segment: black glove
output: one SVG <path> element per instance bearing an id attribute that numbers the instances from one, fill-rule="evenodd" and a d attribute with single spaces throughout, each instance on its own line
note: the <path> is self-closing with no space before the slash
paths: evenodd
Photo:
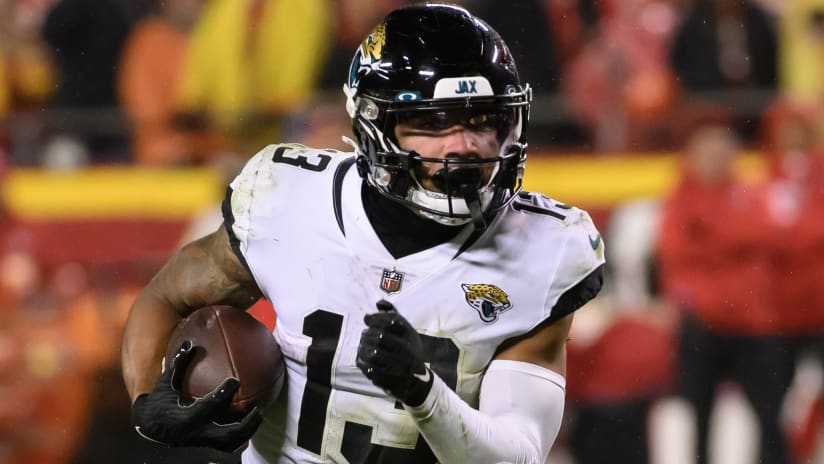
<path id="1" fill-rule="evenodd" d="M 433 382 L 433 375 L 423 360 L 423 352 L 420 336 L 408 321 L 400 315 L 390 302 L 382 300 L 377 303 L 379 312 L 366 315 L 364 319 L 367 327 L 362 333 L 356 363 L 367 378 L 405 404 L 416 407 L 422 404 L 431 389 Z"/>
<path id="2" fill-rule="evenodd" d="M 229 424 L 217 424 L 212 420 L 227 413 L 231 399 L 239 387 L 239 383 L 234 377 L 227 380 L 211 393 L 188 404 L 182 404 L 179 392 L 186 369 L 193 356 L 194 352 L 191 342 L 185 341 L 165 371 L 158 380 L 152 392 L 138 396 L 132 405 L 131 421 L 137 433 L 148 440 L 172 446 L 197 446 L 208 447 L 227 452 L 237 451 L 251 438 L 262 420 L 262 416 L 256 407 L 239 421 Z"/>

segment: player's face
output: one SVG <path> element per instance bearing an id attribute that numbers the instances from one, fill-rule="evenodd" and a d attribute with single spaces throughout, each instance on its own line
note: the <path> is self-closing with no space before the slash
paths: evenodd
<path id="1" fill-rule="evenodd" d="M 689 169 L 703 181 L 709 184 L 718 183 L 730 178 L 733 172 L 734 163 L 740 148 L 738 139 L 725 127 L 708 127 L 697 131 L 690 139 L 686 148 L 687 160 L 689 164 Z"/>
<path id="2" fill-rule="evenodd" d="M 418 153 L 422 157 L 433 161 L 424 161 L 414 167 L 414 175 L 423 188 L 434 192 L 445 193 L 443 184 L 437 180 L 444 177 L 441 175 L 447 168 L 451 176 L 455 169 L 469 169 L 481 175 L 477 178 L 479 185 L 486 185 L 493 174 L 496 164 L 494 160 L 499 156 L 500 146 L 497 116 L 493 114 L 460 114 L 444 112 L 429 112 L 400 120 L 395 128 L 396 139 L 402 149 Z M 477 162 L 477 164 L 447 165 L 442 160 Z"/>

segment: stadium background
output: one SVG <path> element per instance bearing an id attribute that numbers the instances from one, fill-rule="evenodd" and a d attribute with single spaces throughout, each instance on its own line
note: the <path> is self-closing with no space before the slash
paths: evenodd
<path id="1" fill-rule="evenodd" d="M 0 152 L 2 156 L 0 281 L 0 463 L 154 462 L 139 457 L 141 446 L 128 428 L 128 401 L 119 374 L 119 341 L 128 307 L 136 292 L 180 244 L 217 226 L 216 210 L 232 172 L 265 143 L 282 140 L 345 149 L 339 135 L 349 134 L 339 87 L 354 48 L 381 13 L 406 2 L 395 0 L 260 0 L 238 18 L 237 0 L 0 0 Z M 568 417 L 550 462 L 575 463 L 570 447 L 577 405 L 620 404 L 640 398 L 654 402 L 650 415 L 650 462 L 691 464 L 689 410 L 672 395 L 675 311 L 646 279 L 655 268 L 620 268 L 625 254 L 649 257 L 650 247 L 611 240 L 617 234 L 654 238 L 655 204 L 676 186 L 682 164 L 681 151 L 699 102 L 720 107 L 744 143 L 735 170 L 747 183 L 758 184 L 767 176 L 762 143 L 762 116 L 772 103 L 786 97 L 820 100 L 824 92 L 824 43 L 817 34 L 824 1 L 582 0 L 460 1 L 488 20 L 511 44 L 524 78 L 535 87 L 525 188 L 589 210 L 605 236 L 610 264 L 607 290 L 577 316 L 571 346 Z M 787 402 L 785 422 L 798 462 L 824 462 L 820 423 L 821 365 L 798 360 L 802 366 Z M 723 386 L 713 431 L 715 463 L 753 463 L 756 435 L 750 409 L 733 386 Z M 145 20 L 159 17 L 187 24 L 161 53 L 155 42 L 151 57 L 188 44 L 191 53 L 125 62 L 127 44 Z M 151 77 L 184 81 L 165 110 L 180 117 L 163 129 L 144 126 L 142 103 L 165 96 L 137 86 Z M 730 51 L 723 42 L 688 28 L 704 17 L 730 17 L 748 36 L 749 44 Z M 140 67 L 176 59 L 187 64 L 172 74 L 142 73 Z M 701 73 L 707 62 L 694 58 L 723 51 L 732 63 Z M 618 281 L 637 285 L 640 293 L 618 302 Z M 253 310 L 268 325 L 275 323 L 272 308 L 263 303 Z M 220 42 L 246 36 L 249 56 Z M 145 145 L 153 136 L 175 141 L 171 150 Z M 181 462 L 151 450 L 158 462 Z M 641 210 L 637 220 L 612 221 Z"/>

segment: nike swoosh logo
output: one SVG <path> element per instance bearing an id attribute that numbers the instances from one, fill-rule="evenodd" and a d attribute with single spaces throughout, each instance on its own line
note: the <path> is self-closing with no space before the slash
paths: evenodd
<path id="1" fill-rule="evenodd" d="M 148 436 L 141 431 L 141 426 L 138 425 L 134 427 L 137 434 L 138 434 L 143 438 L 149 441 L 159 444 L 167 445 L 167 443 L 157 440 Z"/>
<path id="2" fill-rule="evenodd" d="M 429 383 L 429 382 L 431 378 L 430 370 L 426 369 L 424 374 L 419 374 L 413 373 L 413 376 L 417 379 L 424 383 Z"/>
<path id="3" fill-rule="evenodd" d="M 601 241 L 601 236 L 599 233 L 594 239 L 590 236 L 588 236 L 590 244 L 593 250 L 597 250 L 600 245 Z"/>

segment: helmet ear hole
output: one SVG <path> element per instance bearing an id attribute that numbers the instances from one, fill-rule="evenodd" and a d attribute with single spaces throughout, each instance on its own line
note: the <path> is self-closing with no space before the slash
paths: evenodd
<path id="1" fill-rule="evenodd" d="M 375 183 L 384 188 L 389 186 L 391 181 L 392 176 L 389 171 L 385 168 L 381 167 L 377 167 L 375 170 L 373 175 Z"/>
<path id="2" fill-rule="evenodd" d="M 358 107 L 358 112 L 360 116 L 369 121 L 373 121 L 377 119 L 380 115 L 380 109 L 376 102 L 368 98 L 364 98 L 359 100 Z"/>

